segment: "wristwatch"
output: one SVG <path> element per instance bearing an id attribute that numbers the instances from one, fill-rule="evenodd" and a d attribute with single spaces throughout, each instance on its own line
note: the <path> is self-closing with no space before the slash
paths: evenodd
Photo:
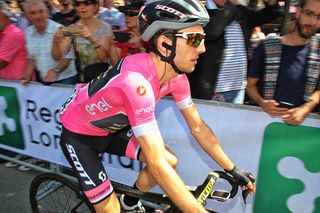
<path id="1" fill-rule="evenodd" d="M 53 69 L 56 73 L 60 73 L 62 69 L 58 67 L 56 67 Z"/>

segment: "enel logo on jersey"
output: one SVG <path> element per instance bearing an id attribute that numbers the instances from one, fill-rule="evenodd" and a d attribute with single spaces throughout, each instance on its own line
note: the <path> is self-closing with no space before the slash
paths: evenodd
<path id="1" fill-rule="evenodd" d="M 149 113 L 154 111 L 154 109 L 152 105 L 149 106 L 144 108 L 137 109 L 135 112 L 135 114 L 139 115 L 141 113 Z"/>
<path id="2" fill-rule="evenodd" d="M 87 105 L 85 107 L 86 111 L 91 114 L 94 115 L 96 114 L 96 110 L 101 111 L 99 112 L 104 112 L 109 110 L 109 109 L 113 107 L 111 106 L 107 103 L 103 97 L 101 97 L 101 100 L 96 103 L 91 103 L 93 104 Z"/>

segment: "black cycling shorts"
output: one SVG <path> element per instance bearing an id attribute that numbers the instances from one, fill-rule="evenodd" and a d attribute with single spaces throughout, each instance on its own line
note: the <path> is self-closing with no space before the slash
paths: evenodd
<path id="1" fill-rule="evenodd" d="M 128 157 L 132 159 L 138 159 L 140 151 L 140 146 L 132 131 L 130 126 L 113 133 L 111 133 L 106 136 L 92 136 L 79 134 L 71 132 L 64 128 L 62 130 L 60 145 L 65 156 L 75 172 L 84 193 L 91 203 L 97 203 L 109 197 L 113 191 L 113 188 L 101 161 L 100 154 L 105 152 L 108 153 Z"/>

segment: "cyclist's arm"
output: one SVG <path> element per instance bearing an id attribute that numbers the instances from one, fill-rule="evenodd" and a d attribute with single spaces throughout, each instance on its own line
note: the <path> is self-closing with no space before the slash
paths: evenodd
<path id="1" fill-rule="evenodd" d="M 151 136 L 150 134 L 137 137 L 142 149 L 142 151 L 145 156 L 149 170 L 161 187 L 174 203 L 184 212 L 206 212 L 204 208 L 198 203 L 192 194 L 188 191 L 186 186 L 173 168 L 169 164 L 165 158 L 164 154 L 165 148 L 164 143 L 161 136 L 159 131 L 155 131 Z"/>
<path id="2" fill-rule="evenodd" d="M 217 139 L 212 131 L 208 126 L 202 119 L 194 103 L 193 105 L 185 109 L 182 109 L 181 111 L 190 129 L 191 133 L 201 146 L 209 155 L 212 159 L 213 159 L 224 169 L 228 170 L 232 170 L 234 166 L 234 165 L 225 153 L 221 147 Z"/>
<path id="3" fill-rule="evenodd" d="M 229 172 L 236 171 L 238 178 L 244 175 L 239 173 L 235 166 L 223 150 L 220 145 L 217 139 L 212 131 L 204 121 L 202 120 L 196 107 L 193 103 L 190 107 L 181 110 L 182 113 L 186 120 L 188 124 L 192 134 L 198 142 L 207 153 L 213 159 L 224 169 Z M 255 184 L 249 181 L 247 185 L 248 188 L 251 193 L 255 193 Z"/>

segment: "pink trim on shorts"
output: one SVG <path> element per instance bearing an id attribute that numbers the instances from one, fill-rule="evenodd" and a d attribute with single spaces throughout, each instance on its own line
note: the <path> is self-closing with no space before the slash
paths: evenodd
<path id="1" fill-rule="evenodd" d="M 107 180 L 100 185 L 96 187 L 93 189 L 86 191 L 84 191 L 84 193 L 90 202 L 91 203 L 97 203 L 101 201 L 107 197 L 113 192 L 113 188 L 108 178 Z"/>
<path id="2" fill-rule="evenodd" d="M 132 136 L 128 143 L 126 151 L 126 157 L 128 157 L 132 159 L 138 159 L 138 152 L 140 148 L 139 142 L 137 140 L 134 136 Z"/>

